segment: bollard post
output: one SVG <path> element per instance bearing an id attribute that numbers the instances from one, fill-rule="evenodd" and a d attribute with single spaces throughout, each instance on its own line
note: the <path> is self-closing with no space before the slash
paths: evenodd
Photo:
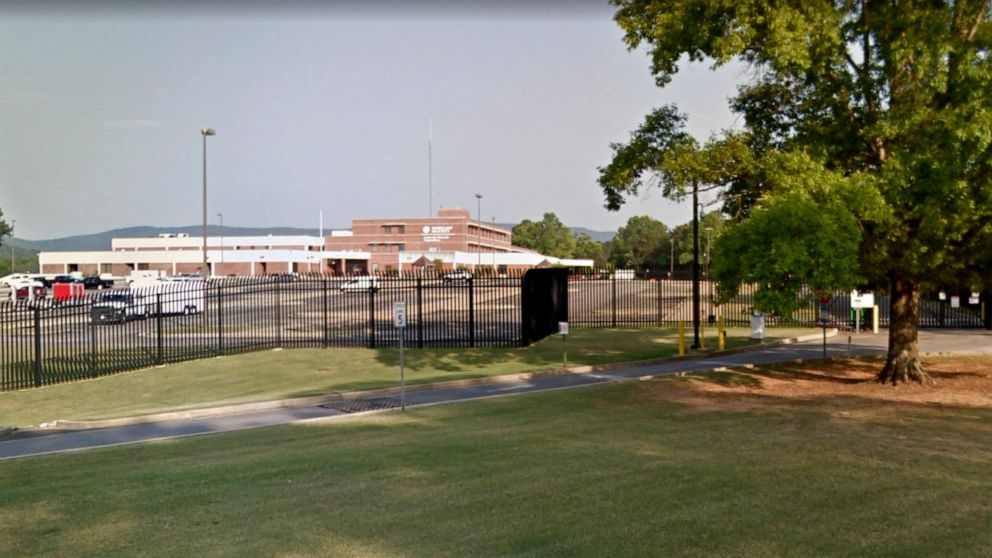
<path id="1" fill-rule="evenodd" d="M 680 357 L 685 355 L 685 339 L 684 322 L 680 321 L 678 323 L 678 354 Z"/>
<path id="2" fill-rule="evenodd" d="M 718 351 L 725 351 L 725 335 L 723 318 L 722 314 L 718 319 Z"/>

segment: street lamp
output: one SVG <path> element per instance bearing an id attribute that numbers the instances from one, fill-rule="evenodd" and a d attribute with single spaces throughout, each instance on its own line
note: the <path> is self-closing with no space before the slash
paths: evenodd
<path id="1" fill-rule="evenodd" d="M 10 272 L 15 274 L 15 255 L 14 246 L 12 241 L 14 232 L 16 225 L 16 220 L 12 219 L 11 223 L 10 234 L 11 256 L 11 265 Z"/>
<path id="2" fill-rule="evenodd" d="M 476 271 L 478 274 L 478 270 L 481 266 L 481 262 L 482 242 L 481 238 L 482 234 L 481 207 L 481 200 L 483 196 L 477 192 L 475 196 L 477 199 L 477 218 L 478 222 L 477 229 L 478 243 L 477 266 Z"/>
<path id="3" fill-rule="evenodd" d="M 709 309 L 708 314 L 708 322 L 712 324 L 712 320 L 715 320 L 715 316 L 713 312 L 713 284 L 710 274 L 711 252 L 711 247 L 713 227 L 705 227 L 706 235 L 706 263 L 705 272 L 707 283 L 708 297 L 707 304 Z"/>
<path id="4" fill-rule="evenodd" d="M 221 260 L 222 268 L 224 261 L 224 249 L 223 214 L 222 212 L 218 212 L 217 215 L 220 221 L 220 240 Z"/>
<path id="5" fill-rule="evenodd" d="M 200 130 L 203 137 L 203 160 L 202 205 L 202 259 L 201 276 L 205 278 L 208 276 L 207 259 L 207 155 L 206 151 L 207 141 L 207 137 L 216 135 L 215 129 L 210 128 L 204 128 Z"/>
<path id="6" fill-rule="evenodd" d="M 693 182 L 692 186 L 693 234 L 692 294 L 692 302 L 694 339 L 691 349 L 696 350 L 701 349 L 700 334 L 700 288 L 699 265 L 699 233 L 698 196 L 698 183 Z"/>
<path id="7" fill-rule="evenodd" d="M 676 240 L 675 231 L 674 228 L 671 232 L 670 251 L 670 264 L 669 279 L 674 279 L 675 242 Z"/>

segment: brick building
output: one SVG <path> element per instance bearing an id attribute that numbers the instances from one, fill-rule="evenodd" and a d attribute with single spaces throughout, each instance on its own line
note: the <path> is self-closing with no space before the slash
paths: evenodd
<path id="1" fill-rule="evenodd" d="M 434 218 L 354 219 L 351 230 L 333 231 L 325 236 L 212 236 L 207 238 L 207 260 L 211 276 L 299 273 L 331 273 L 338 274 L 407 272 L 424 266 L 445 269 L 486 267 L 501 271 L 530 268 L 542 265 L 564 265 L 570 267 L 592 267 L 592 260 L 560 259 L 511 245 L 511 231 L 492 224 L 473 220 L 468 209 L 450 208 L 439 210 Z M 111 251 L 63 252 L 43 252 L 39 254 L 40 270 L 45 274 L 79 273 L 126 276 L 135 271 L 152 270 L 168 275 L 199 273 L 202 266 L 202 237 L 179 234 L 164 234 L 156 237 L 112 239 Z"/>

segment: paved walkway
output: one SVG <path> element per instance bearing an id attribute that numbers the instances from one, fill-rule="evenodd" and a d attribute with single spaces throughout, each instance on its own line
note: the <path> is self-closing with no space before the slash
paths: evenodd
<path id="1" fill-rule="evenodd" d="M 342 409 L 350 402 L 345 401 L 339 404 L 270 410 L 198 419 L 181 420 L 68 432 L 60 431 L 10 439 L 0 442 L 0 460 L 63 452 L 278 425 L 313 419 L 324 419 L 352 413 Z M 640 366 L 635 366 L 592 372 L 537 376 L 527 380 L 494 382 L 465 386 L 407 392 L 407 405 L 414 406 L 460 401 L 538 391 L 567 388 L 729 367 L 823 358 L 823 343 L 818 341 L 758 347 L 750 351 Z M 992 332 L 973 330 L 920 332 L 921 351 L 932 353 L 979 353 L 992 354 Z M 827 339 L 827 357 L 884 354 L 887 341 L 887 335 L 862 334 L 857 336 L 842 333 Z M 356 400 L 349 403 L 355 405 L 384 402 L 394 406 L 395 398 L 368 401 Z"/>

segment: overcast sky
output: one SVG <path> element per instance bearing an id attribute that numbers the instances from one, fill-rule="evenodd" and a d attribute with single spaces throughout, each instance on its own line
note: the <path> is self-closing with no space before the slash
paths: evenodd
<path id="1" fill-rule="evenodd" d="M 0 16 L 0 207 L 8 220 L 17 219 L 17 238 L 46 239 L 136 225 L 171 226 L 198 224 L 201 219 L 202 127 L 216 128 L 217 135 L 208 139 L 208 213 L 211 224 L 222 211 L 226 226 L 316 226 L 322 208 L 326 227 L 348 227 L 352 218 L 421 217 L 428 213 L 428 131 L 432 120 L 433 208 L 461 206 L 476 212 L 475 192 L 482 194 L 482 218 L 512 223 L 553 211 L 567 224 L 612 231 L 633 215 L 648 214 L 674 225 L 689 220 L 689 206 L 663 201 L 656 190 L 630 201 L 621 212 L 605 211 L 596 168 L 609 162 L 609 142 L 624 141 L 651 108 L 673 101 L 689 114 L 690 130 L 699 140 L 736 123 L 725 102 L 743 75 L 738 67 L 714 73 L 706 66 L 687 67 L 665 91 L 654 86 L 645 52 L 628 52 L 607 4 L 552 3 L 535 10 L 522 3 L 466 10 L 459 3 L 337 4 L 236 4 L 156 3 L 154 8 L 129 8 L 113 2 L 10 9 Z"/>

